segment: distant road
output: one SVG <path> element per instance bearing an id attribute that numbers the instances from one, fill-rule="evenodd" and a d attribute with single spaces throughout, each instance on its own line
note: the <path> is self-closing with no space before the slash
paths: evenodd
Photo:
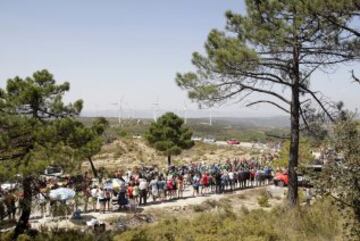
<path id="1" fill-rule="evenodd" d="M 266 150 L 270 150 L 275 152 L 277 150 L 269 148 L 267 145 L 260 143 L 244 142 L 240 142 L 240 144 L 233 144 L 231 145 L 229 144 L 225 141 L 217 141 L 215 142 L 205 142 L 208 144 L 212 144 L 222 146 L 230 146 L 242 148 L 251 149 Z"/>

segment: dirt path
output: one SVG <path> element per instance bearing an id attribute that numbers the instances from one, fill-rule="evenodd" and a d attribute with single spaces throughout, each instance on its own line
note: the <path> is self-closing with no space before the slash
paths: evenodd
<path id="1" fill-rule="evenodd" d="M 150 213 L 154 211 L 169 210 L 183 210 L 189 206 L 200 205 L 208 200 L 218 201 L 224 198 L 231 198 L 242 194 L 245 198 L 236 200 L 234 204 L 244 206 L 248 209 L 251 210 L 259 207 L 257 203 L 257 198 L 260 190 L 267 190 L 274 196 L 281 197 L 277 199 L 272 199 L 272 206 L 273 206 L 279 203 L 283 195 L 283 189 L 281 188 L 270 186 L 263 187 L 252 188 L 219 194 L 210 194 L 202 196 L 192 197 L 191 188 L 187 188 L 184 193 L 185 198 L 172 200 L 158 203 L 149 202 L 148 205 L 139 207 L 141 213 Z M 64 217 L 58 217 L 54 218 L 48 217 L 37 219 L 31 219 L 31 225 L 33 228 L 40 229 L 41 227 L 54 228 L 79 229 L 83 230 L 87 228 L 85 222 L 95 217 L 99 222 L 111 223 L 111 220 L 115 221 L 120 218 L 124 218 L 130 215 L 133 215 L 133 213 L 121 211 L 117 212 L 106 212 L 108 213 L 90 212 L 82 215 L 82 219 L 78 220 L 73 220 L 68 217 L 67 219 Z"/>

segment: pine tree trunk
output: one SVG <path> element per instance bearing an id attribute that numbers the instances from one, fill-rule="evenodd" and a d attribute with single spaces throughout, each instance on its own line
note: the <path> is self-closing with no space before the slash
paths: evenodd
<path id="1" fill-rule="evenodd" d="M 291 136 L 290 147 L 288 167 L 288 175 L 289 179 L 288 186 L 288 197 L 289 205 L 292 207 L 296 206 L 298 199 L 298 184 L 297 179 L 296 168 L 298 164 L 299 139 L 299 112 L 295 110 L 299 108 L 294 106 L 297 104 L 292 104 L 291 119 Z"/>
<path id="2" fill-rule="evenodd" d="M 28 224 L 30 217 L 31 213 L 32 197 L 32 184 L 31 186 L 32 181 L 32 177 L 30 176 L 25 176 L 22 183 L 23 189 L 23 199 L 21 203 L 20 202 L 20 207 L 22 211 L 21 215 L 18 221 L 14 232 L 14 236 L 13 239 L 16 240 L 19 235 L 24 233 L 28 228 Z"/>
<path id="3" fill-rule="evenodd" d="M 168 160 L 167 158 L 168 164 L 169 167 L 171 164 L 171 155 L 168 155 Z"/>
<path id="4" fill-rule="evenodd" d="M 292 91 L 291 112 L 290 110 L 291 118 L 291 135 L 289 155 L 288 170 L 288 175 L 289 179 L 288 184 L 288 200 L 290 207 L 295 207 L 298 202 L 298 186 L 296 168 L 298 165 L 299 143 L 299 138 L 300 126 L 299 122 L 300 116 L 300 103 L 299 96 L 300 82 L 299 59 L 299 50 L 296 45 L 293 50 L 293 82 Z"/>
<path id="5" fill-rule="evenodd" d="M 98 176 L 97 171 L 95 167 L 91 157 L 88 157 L 88 159 L 90 163 L 93 174 L 96 179 Z"/>

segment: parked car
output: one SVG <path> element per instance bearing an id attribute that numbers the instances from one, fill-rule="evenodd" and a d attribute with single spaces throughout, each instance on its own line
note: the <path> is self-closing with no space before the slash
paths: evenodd
<path id="1" fill-rule="evenodd" d="M 50 176 L 59 177 L 63 175 L 64 173 L 62 168 L 58 166 L 49 166 L 45 169 L 44 174 L 46 176 Z"/>
<path id="2" fill-rule="evenodd" d="M 301 173 L 297 175 L 298 185 L 300 187 L 313 187 L 313 184 L 312 184 L 309 176 L 307 175 L 305 175 Z"/>
<path id="3" fill-rule="evenodd" d="M 231 139 L 226 142 L 230 145 L 237 145 L 241 143 L 237 140 L 235 139 Z"/>
<path id="4" fill-rule="evenodd" d="M 214 143 L 217 141 L 213 138 L 204 138 L 203 142 L 206 143 Z"/>
<path id="5" fill-rule="evenodd" d="M 0 189 L 4 191 L 7 191 L 12 190 L 17 188 L 18 184 L 19 183 L 9 182 L 5 182 L 7 183 L 3 183 L 0 185 Z"/>
<path id="6" fill-rule="evenodd" d="M 287 170 L 286 172 L 278 172 L 276 173 L 274 178 L 273 181 L 275 186 L 284 186 L 288 185 L 288 181 L 289 181 Z"/>
<path id="7" fill-rule="evenodd" d="M 204 140 L 200 137 L 194 136 L 191 138 L 191 140 L 196 141 L 200 141 Z"/>
<path id="8" fill-rule="evenodd" d="M 298 186 L 303 187 L 312 187 L 313 185 L 311 181 L 310 174 L 312 173 L 321 172 L 322 168 L 322 166 L 320 165 L 310 165 L 308 166 L 307 166 L 303 169 L 304 173 L 298 173 L 297 176 Z M 289 181 L 288 174 L 288 172 L 286 171 L 284 172 L 280 172 L 276 173 L 274 179 L 273 178 L 274 184 L 274 185 L 279 186 L 287 186 Z"/>

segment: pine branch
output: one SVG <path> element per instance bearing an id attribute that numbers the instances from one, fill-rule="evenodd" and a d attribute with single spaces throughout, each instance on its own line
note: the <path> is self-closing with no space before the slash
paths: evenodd
<path id="1" fill-rule="evenodd" d="M 344 24 L 341 24 L 334 20 L 335 19 L 331 16 L 322 15 L 322 17 L 323 17 L 331 23 L 338 27 L 339 27 L 353 34 L 358 37 L 360 37 L 360 33 L 359 31 Z"/>
<path id="2" fill-rule="evenodd" d="M 248 107 L 259 104 L 264 103 L 270 104 L 276 107 L 289 114 L 290 114 L 290 111 L 289 111 L 275 102 L 266 100 L 260 100 L 258 101 L 252 102 L 246 105 L 246 107 Z"/>
<path id="3" fill-rule="evenodd" d="M 334 118 L 332 116 L 326 108 L 322 102 L 316 95 L 314 91 L 312 91 L 305 86 L 303 85 L 301 85 L 301 89 L 305 91 L 306 93 L 310 94 L 313 98 L 319 105 L 321 108 L 332 122 L 335 122 Z"/>
<path id="4" fill-rule="evenodd" d="M 351 73 L 352 73 L 352 77 L 354 80 L 354 82 L 358 82 L 356 83 L 360 84 L 360 79 L 359 78 L 355 76 L 354 70 L 352 70 Z"/>

